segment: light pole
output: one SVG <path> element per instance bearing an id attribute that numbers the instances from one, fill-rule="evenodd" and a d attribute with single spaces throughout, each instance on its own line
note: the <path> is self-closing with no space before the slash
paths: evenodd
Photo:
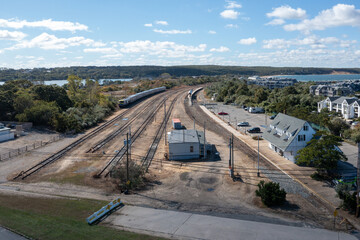
<path id="1" fill-rule="evenodd" d="M 259 164 L 259 140 L 260 136 L 259 135 L 257 136 L 258 140 L 258 155 L 257 170 L 257 176 L 260 177 Z"/>

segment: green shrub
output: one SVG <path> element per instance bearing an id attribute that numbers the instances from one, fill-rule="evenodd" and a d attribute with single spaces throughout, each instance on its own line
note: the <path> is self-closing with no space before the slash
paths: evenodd
<path id="1" fill-rule="evenodd" d="M 284 189 L 280 189 L 280 187 L 279 183 L 271 182 L 267 182 L 266 184 L 264 180 L 260 181 L 258 185 L 259 189 L 257 190 L 256 191 L 256 195 L 260 197 L 264 205 L 269 206 L 267 207 L 281 205 L 285 203 L 286 199 L 286 192 Z"/>
<path id="2" fill-rule="evenodd" d="M 339 198 L 343 200 L 343 202 L 341 205 L 342 208 L 352 213 L 354 213 L 356 210 L 356 191 L 352 193 L 351 194 L 352 185 L 350 184 L 338 184 L 335 188 L 336 191 Z"/>

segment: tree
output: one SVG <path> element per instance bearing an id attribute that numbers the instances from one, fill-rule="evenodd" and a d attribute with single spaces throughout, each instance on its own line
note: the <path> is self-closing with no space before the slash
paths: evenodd
<path id="1" fill-rule="evenodd" d="M 263 89 L 265 88 L 260 88 L 256 90 L 254 96 L 254 102 L 259 104 L 260 103 L 266 100 L 268 96 L 268 93 Z"/>
<path id="2" fill-rule="evenodd" d="M 296 164 L 304 166 L 311 166 L 317 168 L 317 173 L 321 175 L 325 174 L 328 175 L 337 168 L 337 163 L 340 159 L 346 161 L 347 159 L 343 152 L 337 147 L 341 145 L 341 138 L 337 136 L 332 135 L 328 135 L 324 134 L 321 137 L 321 133 L 316 134 L 314 139 L 311 140 L 306 147 L 298 151 L 298 155 L 296 157 Z M 320 139 L 316 139 L 319 137 L 320 135 Z"/>
<path id="3" fill-rule="evenodd" d="M 36 101 L 32 107 L 30 108 L 25 109 L 24 113 L 16 115 L 19 121 L 29 121 L 34 123 L 34 125 L 52 125 L 53 121 L 53 120 L 59 112 L 58 106 L 57 106 L 55 102 Z"/>
<path id="4" fill-rule="evenodd" d="M 24 91 L 25 92 L 18 92 L 16 97 L 15 97 L 13 105 L 15 110 L 18 114 L 22 113 L 27 109 L 32 107 L 34 103 L 33 96 L 32 97 L 29 93 Z"/>
<path id="5" fill-rule="evenodd" d="M 34 92 L 36 100 L 43 100 L 47 102 L 51 102 L 55 101 L 60 108 L 64 111 L 65 111 L 72 106 L 72 103 L 66 92 L 64 88 L 54 85 L 37 85 L 32 88 L 33 93 Z"/>
<path id="6" fill-rule="evenodd" d="M 68 79 L 68 88 L 70 97 L 75 103 L 77 99 L 77 97 L 78 93 L 79 95 L 81 84 L 82 86 L 82 79 L 75 75 L 69 75 L 67 81 Z"/>
<path id="7" fill-rule="evenodd" d="M 280 187 L 279 183 L 271 182 L 264 183 L 266 182 L 262 180 L 258 183 L 258 190 L 256 190 L 256 195 L 260 197 L 264 205 L 268 206 L 268 207 L 272 206 L 281 205 L 285 203 L 286 199 L 286 192 L 284 189 L 280 189 Z"/>
<path id="8" fill-rule="evenodd" d="M 345 121 L 339 118 L 336 118 L 327 123 L 329 124 L 327 125 L 332 134 L 338 136 L 345 130 L 349 129 L 350 127 Z"/>

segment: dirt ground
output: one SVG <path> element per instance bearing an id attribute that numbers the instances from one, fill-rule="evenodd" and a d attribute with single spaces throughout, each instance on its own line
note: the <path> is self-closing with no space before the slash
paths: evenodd
<path id="1" fill-rule="evenodd" d="M 284 206 L 277 208 L 267 208 L 263 206 L 259 198 L 254 195 L 259 179 L 254 169 L 255 163 L 252 157 L 239 149 L 234 152 L 236 161 L 235 172 L 239 177 L 239 181 L 233 181 L 229 176 L 228 161 L 229 157 L 228 136 L 206 129 L 206 140 L 215 146 L 220 155 L 220 159 L 211 158 L 205 161 L 189 161 L 185 162 L 165 160 L 166 146 L 162 138 L 154 158 L 147 174 L 148 183 L 145 189 L 134 192 L 130 195 L 122 195 L 122 199 L 127 203 L 135 205 L 202 213 L 235 218 L 296 226 L 319 227 L 333 229 L 333 216 L 320 204 L 310 197 L 306 198 L 295 192 L 287 194 L 287 202 Z M 83 143 L 60 160 L 40 171 L 36 175 L 26 180 L 28 191 L 36 191 L 37 187 L 43 193 L 50 191 L 66 194 L 100 198 L 108 198 L 118 194 L 115 181 L 102 178 L 98 179 L 92 178 L 101 168 L 123 145 L 124 134 L 119 135 L 98 152 L 92 153 L 86 153 L 86 151 L 109 134 L 117 129 L 126 120 L 121 120 L 97 136 Z M 164 115 L 163 108 L 160 108 L 152 122 L 132 146 L 131 155 L 133 160 L 140 161 L 147 151 L 155 135 Z M 187 113 L 184 104 L 188 104 L 185 100 L 189 88 L 185 88 L 176 102 L 167 126 L 167 131 L 171 130 L 171 118 L 179 118 L 187 129 L 193 128 L 194 121 Z M 151 97 L 133 107 L 129 115 L 139 111 Z M 132 131 L 136 129 L 146 116 L 143 115 L 131 125 Z M 196 123 L 195 128 L 202 131 L 204 127 Z M 168 107 L 175 94 L 174 94 L 166 102 Z M 14 174 L 9 167 L 7 170 L 10 175 Z M 261 180 L 269 180 L 264 175 Z M 20 187 L 24 183 L 15 183 Z M 19 164 L 22 159 L 17 159 Z"/>

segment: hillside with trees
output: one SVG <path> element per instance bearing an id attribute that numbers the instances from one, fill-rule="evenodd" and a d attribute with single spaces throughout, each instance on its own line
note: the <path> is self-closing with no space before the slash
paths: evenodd
<path id="1" fill-rule="evenodd" d="M 290 75 L 323 74 L 329 74 L 334 71 L 341 72 L 345 72 L 355 74 L 360 74 L 360 68 L 311 68 L 289 67 L 255 67 L 231 66 L 209 65 L 187 65 L 182 66 L 107 66 L 103 67 L 91 66 L 82 67 L 78 66 L 69 67 L 47 68 L 21 69 L 17 70 L 4 68 L 0 70 L 0 81 L 4 81 L 21 79 L 42 81 L 45 80 L 59 80 L 66 79 L 71 75 L 76 75 L 81 78 L 84 79 L 88 78 L 97 80 L 102 79 L 140 78 L 147 77 L 156 78 L 165 73 L 175 77 L 188 76 L 198 76 L 205 75 L 209 76 L 222 75 Z"/>

